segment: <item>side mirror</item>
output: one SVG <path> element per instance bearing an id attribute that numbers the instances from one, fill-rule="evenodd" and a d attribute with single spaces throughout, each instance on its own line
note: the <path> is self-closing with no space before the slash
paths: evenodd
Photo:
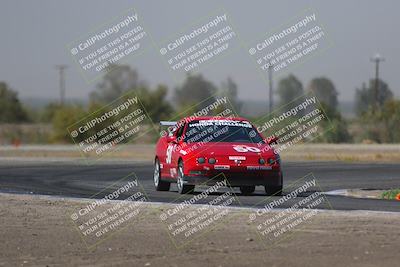
<path id="1" fill-rule="evenodd" d="M 267 142 L 269 145 L 278 144 L 278 140 L 280 139 L 276 138 L 278 137 L 272 136 L 268 138 L 267 137 Z"/>
<path id="2" fill-rule="evenodd" d="M 176 138 L 175 136 L 167 136 L 166 139 L 167 137 L 167 142 L 170 143 L 177 143 Z"/>

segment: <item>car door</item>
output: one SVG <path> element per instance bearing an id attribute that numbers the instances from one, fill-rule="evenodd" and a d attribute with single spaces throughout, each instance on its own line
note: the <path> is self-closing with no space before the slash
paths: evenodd
<path id="1" fill-rule="evenodd" d="M 179 148 L 183 141 L 184 133 L 185 128 L 186 124 L 182 124 L 177 130 L 175 134 L 175 137 L 174 141 L 169 143 L 167 148 L 166 155 L 166 162 L 168 162 L 169 176 L 173 177 L 177 177 L 177 169 L 179 157 L 179 153 L 180 149 Z"/>
<path id="2" fill-rule="evenodd" d="M 163 171 L 163 176 L 166 177 L 176 177 L 177 173 L 177 155 L 176 151 L 180 141 L 182 138 L 185 125 L 182 125 L 176 129 L 173 133 L 169 133 L 171 134 L 170 138 L 166 138 L 167 142 L 165 152 L 165 157 L 163 161 L 164 162 Z"/>

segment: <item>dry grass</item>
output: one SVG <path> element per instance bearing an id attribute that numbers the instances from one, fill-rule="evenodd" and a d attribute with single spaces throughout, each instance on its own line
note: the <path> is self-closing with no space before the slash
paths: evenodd
<path id="1" fill-rule="evenodd" d="M 307 160 L 314 161 L 335 161 L 358 162 L 400 162 L 400 144 L 302 144 L 289 148 L 281 153 L 282 159 L 289 161 L 303 161 Z M 28 145 L 19 147 L 7 146 L 0 147 L 0 157 L 13 157 L 46 158 L 50 157 L 55 158 L 78 158 L 83 156 L 75 145 Z M 115 151 L 103 155 L 102 158 L 109 159 L 127 159 L 149 161 L 154 157 L 155 144 L 136 144 L 134 145 L 121 145 L 117 147 Z M 94 159 L 99 158 L 93 153 L 88 157 Z"/>
<path id="2" fill-rule="evenodd" d="M 282 153 L 282 158 L 288 160 L 309 160 L 332 161 L 361 162 L 400 162 L 400 145 L 396 144 L 305 144 L 296 146 Z"/>

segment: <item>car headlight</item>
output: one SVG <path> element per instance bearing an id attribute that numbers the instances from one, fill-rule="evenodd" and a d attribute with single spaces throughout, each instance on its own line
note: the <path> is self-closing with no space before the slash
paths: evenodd
<path id="1" fill-rule="evenodd" d="M 214 158 L 209 158 L 208 161 L 208 163 L 213 164 L 217 163 L 216 162 L 216 159 Z"/>
<path id="2" fill-rule="evenodd" d="M 198 159 L 197 157 L 197 161 L 200 165 L 201 164 L 205 163 L 205 158 L 203 157 L 199 157 Z"/>
<path id="3" fill-rule="evenodd" d="M 258 162 L 260 163 L 258 164 L 264 165 L 265 164 L 265 160 L 263 158 L 259 158 Z"/>

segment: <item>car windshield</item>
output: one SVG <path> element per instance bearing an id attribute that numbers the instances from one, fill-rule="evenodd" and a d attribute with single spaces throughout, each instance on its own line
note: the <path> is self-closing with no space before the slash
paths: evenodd
<path id="1" fill-rule="evenodd" d="M 184 141 L 188 143 L 201 142 L 231 142 L 254 143 L 264 143 L 263 139 L 250 123 L 246 121 L 220 120 L 194 120 L 189 123 L 185 133 Z"/>

